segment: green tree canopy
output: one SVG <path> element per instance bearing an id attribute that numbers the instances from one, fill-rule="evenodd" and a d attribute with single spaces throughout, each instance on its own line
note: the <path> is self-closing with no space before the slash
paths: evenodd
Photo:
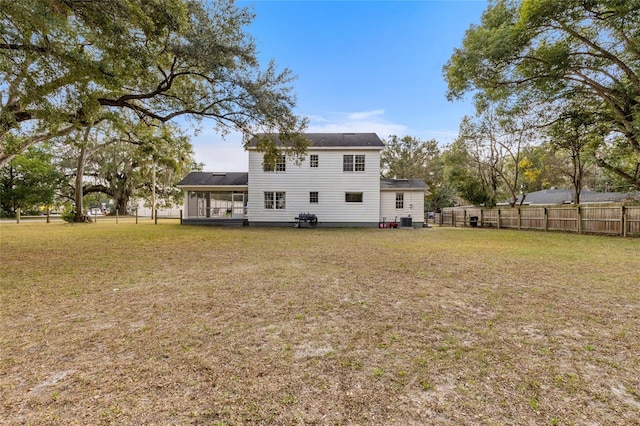
<path id="1" fill-rule="evenodd" d="M 16 157 L 4 167 L 0 168 L 0 206 L 4 215 L 14 216 L 18 208 L 24 211 L 29 210 L 36 211 L 42 207 L 46 208 L 52 205 L 56 193 L 62 184 L 64 177 L 52 163 L 53 155 L 51 148 L 47 145 L 42 145 L 31 147 Z"/>
<path id="2" fill-rule="evenodd" d="M 604 146 L 600 152 L 598 164 L 616 174 L 634 186 L 640 189 L 640 176 L 637 172 L 640 156 L 640 0 L 494 0 L 484 13 L 480 25 L 472 26 L 466 33 L 461 48 L 456 49 L 444 69 L 449 88 L 448 99 L 459 98 L 470 92 L 475 92 L 478 98 L 493 101 L 518 98 L 528 103 L 532 98 L 546 104 L 552 119 L 556 104 L 568 99 L 582 99 L 590 105 L 598 105 L 598 113 L 609 132 L 621 136 L 603 139 L 610 144 L 623 143 L 634 154 L 632 164 L 622 164 L 606 154 L 612 151 L 611 146 Z"/>
<path id="3" fill-rule="evenodd" d="M 385 148 L 381 155 L 381 175 L 386 178 L 411 179 L 411 178 L 422 179 L 429 187 L 429 193 L 425 198 L 425 209 L 438 211 L 443 207 L 453 206 L 452 191 L 445 185 L 443 173 L 444 166 L 438 142 L 434 139 L 424 141 L 410 136 L 399 137 L 392 134 L 385 142 Z"/>
<path id="4" fill-rule="evenodd" d="M 166 122 L 180 116 L 212 119 L 219 131 L 237 130 L 243 133 L 246 141 L 257 132 L 279 132 L 289 136 L 294 149 L 305 146 L 298 133 L 307 124 L 292 112 L 296 100 L 291 87 L 293 77 L 288 68 L 280 71 L 273 61 L 263 70 L 258 62 L 254 41 L 243 29 L 254 19 L 250 10 L 236 7 L 232 0 L 203 1 L 198 0 L 0 0 L 0 165 L 5 164 L 18 153 L 40 141 L 69 134 L 76 129 L 97 123 L 110 111 L 126 109 L 135 113 L 142 119 Z"/>
<path id="5" fill-rule="evenodd" d="M 448 185 L 451 186 L 463 202 L 467 202 L 477 205 L 484 205 L 488 207 L 494 207 L 498 200 L 498 178 L 494 169 L 486 167 L 483 163 L 478 162 L 474 154 L 470 150 L 468 145 L 463 138 L 459 138 L 443 153 L 444 169 L 444 178 Z"/>
<path id="6" fill-rule="evenodd" d="M 178 127 L 169 123 L 161 125 L 149 126 L 137 120 L 133 114 L 121 114 L 111 120 L 105 120 L 93 127 L 88 127 L 81 131 L 76 131 L 65 137 L 56 139 L 61 169 L 65 170 L 68 182 L 67 190 L 64 195 L 75 203 L 75 214 L 74 221 L 84 221 L 84 199 L 89 194 L 101 193 L 113 200 L 117 209 L 120 214 L 127 214 L 131 197 L 148 200 L 157 196 L 165 204 L 174 204 L 182 192 L 174 186 L 184 175 L 201 167 L 195 163 L 191 144 Z"/>
<path id="7" fill-rule="evenodd" d="M 194 160 L 192 146 L 188 139 L 175 126 L 165 125 L 158 128 L 139 126 L 130 129 L 113 143 L 95 152 L 86 162 L 93 183 L 84 186 L 83 193 L 101 192 L 113 198 L 116 208 L 120 214 L 127 214 L 130 199 L 134 197 L 150 200 L 152 192 L 165 202 L 172 203 L 180 200 L 181 191 L 174 185 L 185 175 L 198 167 Z"/>

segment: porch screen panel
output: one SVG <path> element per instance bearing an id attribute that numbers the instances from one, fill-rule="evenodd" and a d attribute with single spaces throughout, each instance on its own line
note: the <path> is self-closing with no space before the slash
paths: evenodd
<path id="1" fill-rule="evenodd" d="M 211 217 L 223 217 L 231 213 L 232 205 L 232 193 L 228 191 L 226 192 L 211 192 Z"/>

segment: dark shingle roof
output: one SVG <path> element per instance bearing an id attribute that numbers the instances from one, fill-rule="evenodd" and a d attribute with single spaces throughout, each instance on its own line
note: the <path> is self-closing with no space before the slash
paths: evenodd
<path id="1" fill-rule="evenodd" d="M 198 186 L 202 185 L 215 186 L 223 186 L 227 185 L 234 186 L 243 186 L 248 185 L 248 172 L 229 172 L 223 173 L 201 172 L 191 172 L 176 185 L 179 186 Z"/>
<path id="2" fill-rule="evenodd" d="M 559 189 L 546 189 L 527 194 L 523 204 L 569 204 L 573 202 L 573 190 Z M 638 197 L 640 193 L 629 193 L 609 192 L 605 193 L 586 190 L 583 190 L 580 195 L 580 203 L 612 202 L 620 202 L 629 199 Z M 519 203 L 522 196 L 518 196 L 518 203 Z"/>
<path id="3" fill-rule="evenodd" d="M 311 141 L 313 147 L 371 147 L 384 148 L 384 144 L 378 136 L 374 133 L 304 133 L 303 135 Z M 250 141 L 249 146 L 251 147 L 255 146 L 258 137 L 264 137 L 266 134 L 259 134 Z M 275 141 L 277 145 L 282 145 L 278 134 L 274 134 L 269 136 Z"/>
<path id="4" fill-rule="evenodd" d="M 427 191 L 429 187 L 425 182 L 419 179 L 389 179 L 381 178 L 381 184 L 380 186 L 382 190 L 389 189 L 419 189 Z"/>

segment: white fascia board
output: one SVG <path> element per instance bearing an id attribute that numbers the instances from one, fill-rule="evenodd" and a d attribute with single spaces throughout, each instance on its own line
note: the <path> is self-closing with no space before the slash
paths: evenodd
<path id="1" fill-rule="evenodd" d="M 380 191 L 383 192 L 419 192 L 430 193 L 427 189 L 411 188 L 381 188 Z"/>

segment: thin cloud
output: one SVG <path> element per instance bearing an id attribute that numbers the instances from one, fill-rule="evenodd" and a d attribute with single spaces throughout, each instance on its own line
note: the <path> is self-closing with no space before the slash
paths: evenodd
<path id="1" fill-rule="evenodd" d="M 402 136 L 413 133 L 405 125 L 388 121 L 384 117 L 384 110 L 380 109 L 363 112 L 329 112 L 322 114 L 311 114 L 307 116 L 310 122 L 305 132 L 314 133 L 375 133 L 383 140 L 392 135 Z M 247 171 L 248 165 L 248 153 L 242 149 L 242 138 L 240 134 L 233 132 L 227 135 L 224 139 L 212 129 L 205 129 L 192 139 L 196 161 L 204 163 L 204 171 Z M 425 135 L 416 135 L 421 138 Z"/>
<path id="2" fill-rule="evenodd" d="M 347 115 L 347 119 L 350 120 L 363 120 L 371 117 L 380 116 L 384 115 L 384 110 L 382 109 L 378 109 L 378 110 L 359 112 L 348 113 Z"/>
<path id="3" fill-rule="evenodd" d="M 315 133 L 376 133 L 379 137 L 384 138 L 392 134 L 406 134 L 408 129 L 405 125 L 390 122 L 382 117 L 384 114 L 384 110 L 380 109 L 366 112 L 336 113 L 328 113 L 327 115 L 310 117 L 310 123 L 306 132 Z"/>

